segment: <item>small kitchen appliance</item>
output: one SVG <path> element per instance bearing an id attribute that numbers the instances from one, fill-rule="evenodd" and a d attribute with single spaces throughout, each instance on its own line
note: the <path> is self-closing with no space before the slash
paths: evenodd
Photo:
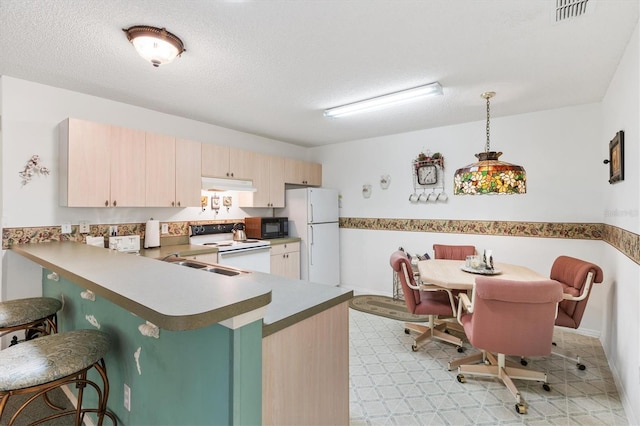
<path id="1" fill-rule="evenodd" d="M 288 218 L 284 217 L 245 217 L 245 230 L 247 237 L 251 238 L 268 239 L 287 237 L 289 232 L 288 229 Z"/>
<path id="2" fill-rule="evenodd" d="M 270 273 L 270 241 L 251 239 L 246 239 L 242 241 L 234 241 L 233 236 L 234 224 L 208 224 L 206 225 L 190 225 L 190 245 L 202 245 L 216 247 L 218 250 L 218 264 L 225 265 L 247 270 Z"/>
<path id="3" fill-rule="evenodd" d="M 116 250 L 120 252 L 133 253 L 138 253 L 140 250 L 140 235 L 129 235 L 127 236 L 115 236 L 109 237 L 109 249 Z"/>

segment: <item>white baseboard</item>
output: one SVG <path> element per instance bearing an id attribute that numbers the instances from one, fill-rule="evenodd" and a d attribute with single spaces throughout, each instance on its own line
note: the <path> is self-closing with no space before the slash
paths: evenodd
<path id="1" fill-rule="evenodd" d="M 607 356 L 608 365 L 614 379 L 614 382 L 624 409 L 629 425 L 639 425 L 640 423 L 639 419 L 636 418 L 636 414 L 633 408 L 638 406 L 636 404 L 632 404 L 630 400 L 628 395 L 623 387 L 619 384 L 622 383 L 620 376 L 617 370 L 615 365 L 608 361 L 609 359 Z"/>
<path id="2" fill-rule="evenodd" d="M 589 337 L 593 337 L 599 339 L 600 339 L 601 335 L 601 332 L 597 330 L 581 328 L 576 329 L 564 327 L 556 326 L 555 328 L 564 332 L 574 333 L 577 334 Z"/>

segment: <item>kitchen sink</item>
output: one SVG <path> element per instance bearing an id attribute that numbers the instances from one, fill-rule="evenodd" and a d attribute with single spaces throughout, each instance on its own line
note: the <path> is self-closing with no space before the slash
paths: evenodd
<path id="1" fill-rule="evenodd" d="M 232 276 L 239 275 L 241 272 L 237 270 L 228 269 L 226 268 L 215 267 L 213 268 L 208 268 L 204 269 L 205 271 L 224 275 L 228 276 Z"/>
<path id="2" fill-rule="evenodd" d="M 189 261 L 178 261 L 176 262 L 172 262 L 175 264 L 192 268 L 198 269 L 202 269 L 207 268 L 206 264 Z"/>
<path id="3" fill-rule="evenodd" d="M 174 264 L 208 272 L 219 274 L 227 276 L 234 276 L 239 275 L 243 273 L 247 273 L 249 272 L 240 269 L 225 267 L 215 264 L 211 264 L 195 261 L 189 260 L 181 257 L 173 256 L 162 259 L 163 261 Z"/>

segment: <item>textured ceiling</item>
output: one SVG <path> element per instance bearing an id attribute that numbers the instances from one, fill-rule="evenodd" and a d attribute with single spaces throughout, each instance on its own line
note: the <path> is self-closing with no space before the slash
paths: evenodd
<path id="1" fill-rule="evenodd" d="M 485 105 L 479 94 L 490 90 L 498 92 L 492 103 L 493 117 L 601 101 L 638 19 L 638 0 L 589 0 L 587 14 L 556 24 L 554 0 L 285 0 L 227 1 L 181 0 L 0 0 L 0 74 L 81 92 L 304 146 L 314 146 L 485 119 Z M 187 51 L 173 63 L 156 69 L 139 57 L 121 29 L 136 25 L 161 26 L 182 38 Z M 444 95 L 381 111 L 335 119 L 324 118 L 323 109 L 431 82 L 438 81 L 444 86 Z"/>

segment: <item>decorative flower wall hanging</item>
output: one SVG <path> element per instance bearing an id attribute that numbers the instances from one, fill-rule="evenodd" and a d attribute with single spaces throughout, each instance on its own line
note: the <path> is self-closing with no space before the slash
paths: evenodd
<path id="1" fill-rule="evenodd" d="M 40 163 L 40 157 L 37 155 L 33 155 L 27 162 L 23 170 L 19 172 L 19 175 L 22 179 L 22 185 L 24 186 L 30 182 L 34 174 L 43 175 L 49 175 L 50 171 L 47 167 L 42 166 Z"/>
<path id="2" fill-rule="evenodd" d="M 444 158 L 441 153 L 437 152 L 432 155 L 428 150 L 427 153 L 422 152 L 415 158 L 414 163 L 417 169 L 422 163 L 429 163 L 437 165 L 444 170 Z"/>

